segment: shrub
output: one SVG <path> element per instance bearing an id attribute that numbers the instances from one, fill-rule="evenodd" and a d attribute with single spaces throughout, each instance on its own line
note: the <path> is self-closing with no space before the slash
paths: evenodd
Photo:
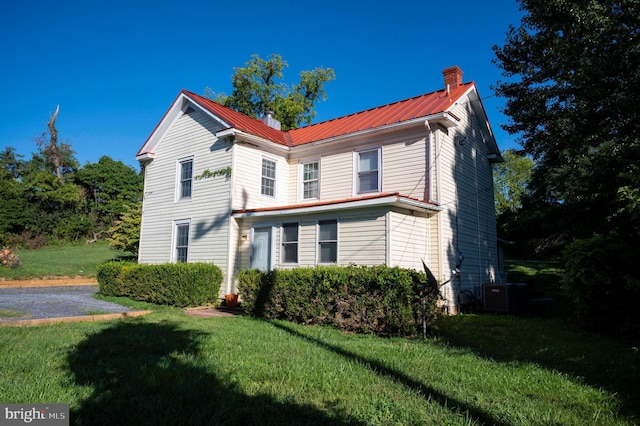
<path id="1" fill-rule="evenodd" d="M 197 306 L 217 301 L 222 280 L 222 274 L 220 268 L 213 264 L 199 263 L 185 263 L 150 265 L 127 262 L 110 262 L 99 266 L 97 276 L 101 294 L 109 296 L 124 296 L 135 300 L 180 307 Z"/>
<path id="2" fill-rule="evenodd" d="M 622 334 L 640 337 L 637 325 L 640 321 L 638 307 L 640 303 L 640 279 L 636 263 L 640 257 L 640 249 L 632 245 L 600 236 L 595 236 L 589 239 L 573 241 L 564 251 L 565 268 L 563 278 L 563 285 L 574 303 L 576 316 L 581 324 L 590 330 L 612 334 Z"/>
<path id="3" fill-rule="evenodd" d="M 421 323 L 422 313 L 420 301 L 420 291 L 425 278 L 423 274 L 410 269 L 383 266 L 365 266 L 300 268 L 262 272 L 255 270 L 244 270 L 237 275 L 238 287 L 245 309 L 250 315 L 272 319 L 282 319 L 299 323 L 332 325 L 348 331 L 386 335 L 415 335 Z M 435 317 L 437 295 L 431 293 L 428 297 L 428 318 L 430 323 Z"/>

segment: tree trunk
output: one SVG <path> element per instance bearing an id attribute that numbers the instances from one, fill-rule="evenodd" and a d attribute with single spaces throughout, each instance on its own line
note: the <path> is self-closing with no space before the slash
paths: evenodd
<path id="1" fill-rule="evenodd" d="M 48 127 L 50 135 L 49 148 L 51 159 L 54 166 L 56 175 L 60 181 L 60 182 L 64 184 L 64 181 L 60 156 L 58 149 L 57 142 L 58 133 L 55 124 L 59 111 L 59 104 L 54 113 L 50 118 L 48 123 Z"/>

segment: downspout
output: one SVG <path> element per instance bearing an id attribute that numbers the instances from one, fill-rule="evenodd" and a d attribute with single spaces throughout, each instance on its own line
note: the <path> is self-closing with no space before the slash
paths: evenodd
<path id="1" fill-rule="evenodd" d="M 239 235 L 241 234 L 241 230 L 236 223 L 236 221 L 231 214 L 234 204 L 234 195 L 236 168 L 236 149 L 234 137 L 231 136 L 227 138 L 231 146 L 231 173 L 229 185 L 229 211 L 227 239 L 227 273 L 225 286 L 226 288 L 225 294 L 237 293 L 237 289 L 233 288 L 236 266 L 240 248 L 239 245 Z"/>
<path id="2" fill-rule="evenodd" d="M 433 132 L 430 125 L 429 120 L 425 120 L 425 126 L 427 129 L 428 137 L 427 141 L 428 173 L 428 187 L 427 189 L 428 195 L 427 199 L 430 201 L 434 201 L 433 186 L 433 146 L 432 148 L 433 140 Z"/>
<path id="3" fill-rule="evenodd" d="M 428 146 L 427 150 L 428 160 L 428 181 L 428 197 L 429 201 L 439 205 L 437 198 L 440 198 L 440 181 L 438 161 L 439 154 L 438 137 L 437 132 L 434 136 L 434 131 L 430 125 L 429 120 L 425 120 L 425 125 L 428 135 Z M 436 240 L 436 251 L 438 262 L 438 267 L 437 276 L 440 282 L 444 282 L 443 246 L 442 248 L 443 235 L 441 211 L 436 214 L 437 231 Z M 436 182 L 434 188 L 434 176 Z"/>

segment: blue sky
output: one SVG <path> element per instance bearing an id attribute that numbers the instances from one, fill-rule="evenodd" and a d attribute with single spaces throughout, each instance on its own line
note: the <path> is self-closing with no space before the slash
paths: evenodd
<path id="1" fill-rule="evenodd" d="M 28 159 L 37 148 L 33 140 L 44 131 L 50 114 L 60 105 L 58 121 L 59 141 L 71 144 L 80 163 L 95 162 L 104 154 L 138 168 L 134 156 L 182 88 L 202 94 L 207 86 L 217 92 L 230 93 L 233 68 L 243 66 L 254 53 L 266 58 L 273 53 L 281 54 L 290 66 L 285 69 L 285 82 L 298 82 L 298 72 L 321 66 L 334 68 L 337 78 L 325 86 L 328 98 L 316 106 L 318 122 L 440 89 L 443 85 L 442 69 L 456 64 L 464 71 L 463 80 L 476 82 L 501 150 L 517 145 L 514 138 L 499 128 L 508 119 L 499 112 L 505 101 L 492 95 L 491 86 L 501 79 L 500 71 L 493 63 L 492 45 L 502 45 L 509 25 L 518 26 L 521 14 L 516 0 L 430 2 L 426 1 L 282 1 L 126 1 L 79 0 L 35 1 L 4 1 L 0 7 L 0 148 L 11 146 Z"/>

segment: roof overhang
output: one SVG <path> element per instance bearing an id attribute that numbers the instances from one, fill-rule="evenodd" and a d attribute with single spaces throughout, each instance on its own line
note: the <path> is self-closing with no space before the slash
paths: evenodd
<path id="1" fill-rule="evenodd" d="M 237 143 L 246 143 L 264 147 L 268 146 L 272 149 L 283 151 L 289 151 L 289 147 L 253 134 L 242 131 L 232 127 L 216 132 L 215 135 L 218 138 L 230 137 Z"/>
<path id="2" fill-rule="evenodd" d="M 322 202 L 301 204 L 285 206 L 237 210 L 232 211 L 232 217 L 237 218 L 252 218 L 256 217 L 263 218 L 288 215 L 313 214 L 335 211 L 340 211 L 373 207 L 385 206 L 402 208 L 423 213 L 442 211 L 442 207 L 423 201 L 400 195 L 396 193 L 389 193 L 362 197 Z"/>

